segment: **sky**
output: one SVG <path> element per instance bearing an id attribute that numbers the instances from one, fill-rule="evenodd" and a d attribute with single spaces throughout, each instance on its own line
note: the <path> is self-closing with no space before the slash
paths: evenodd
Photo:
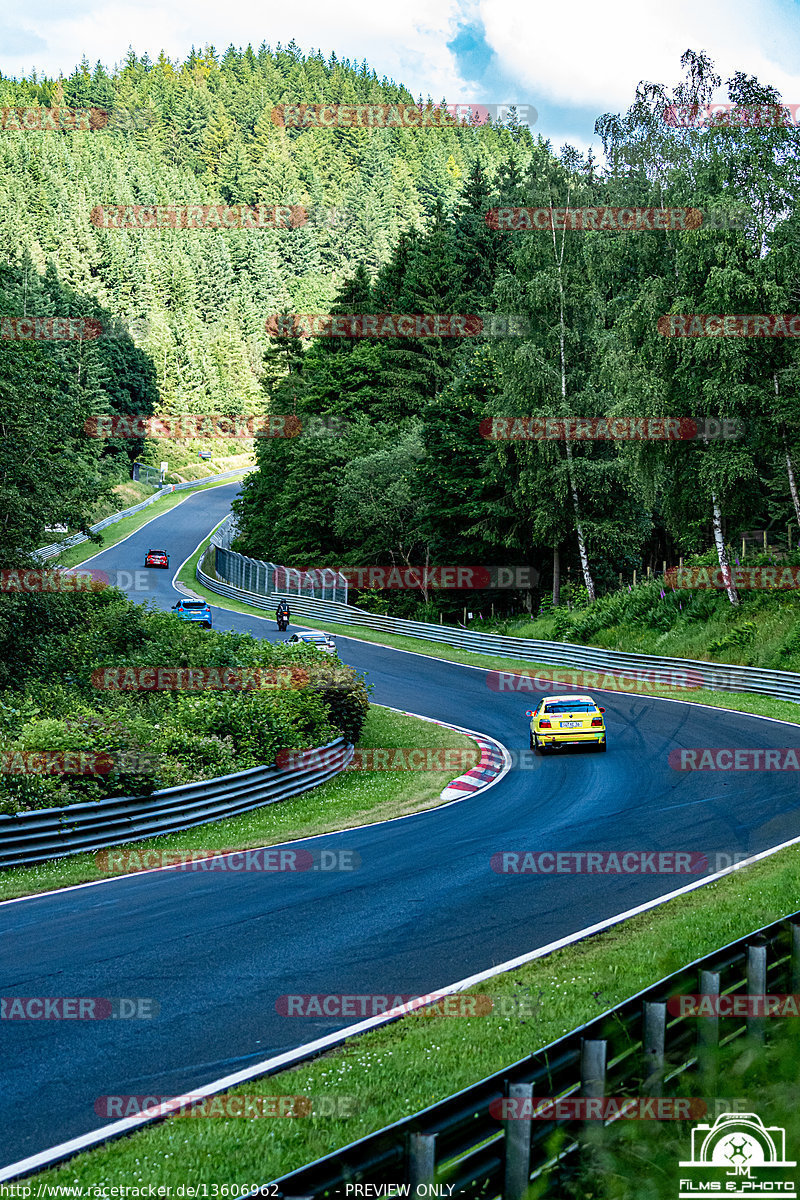
<path id="1" fill-rule="evenodd" d="M 708 53 L 724 81 L 739 70 L 779 89 L 786 104 L 800 104 L 800 0 L 670 0 L 669 5 L 617 0 L 612 4 L 572 0 L 544 4 L 539 0 L 391 0 L 307 0 L 303 6 L 250 2 L 233 5 L 204 0 L 60 0 L 57 6 L 21 6 L 17 0 L 0 0 L 0 72 L 17 78 L 33 70 L 69 75 L 85 54 L 93 67 L 98 58 L 109 70 L 123 59 L 129 47 L 154 59 L 162 50 L 174 61 L 182 60 L 192 48 L 288 44 L 293 38 L 302 49 L 368 63 L 379 75 L 406 85 L 414 95 L 455 103 L 528 105 L 537 112 L 531 129 L 549 139 L 556 150 L 567 142 L 582 151 L 601 148 L 593 129 L 596 118 L 607 112 L 624 112 L 633 100 L 637 83 L 643 79 L 674 87 L 681 79 L 680 57 L 687 48 Z"/>

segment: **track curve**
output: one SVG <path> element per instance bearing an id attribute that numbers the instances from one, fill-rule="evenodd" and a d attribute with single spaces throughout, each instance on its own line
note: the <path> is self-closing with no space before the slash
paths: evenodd
<path id="1" fill-rule="evenodd" d="M 581 751 L 532 762 L 532 769 L 512 771 L 486 794 L 406 818 L 303 842 L 308 847 L 345 847 L 359 852 L 362 866 L 354 874 L 194 874 L 159 871 L 0 905 L 0 996 L 147 996 L 159 1001 L 160 1015 L 153 1021 L 3 1021 L 0 1025 L 3 1085 L 0 1095 L 0 1166 L 11 1163 L 105 1124 L 94 1113 L 95 1098 L 110 1094 L 177 1094 L 349 1024 L 352 1018 L 286 1018 L 276 1011 L 277 996 L 300 993 L 423 993 L 520 955 L 691 882 L 696 875 L 498 875 L 489 868 L 492 853 L 523 850 L 672 850 L 727 854 L 755 853 L 800 834 L 797 778 L 795 772 L 675 772 L 666 759 L 675 746 L 800 747 L 800 728 L 690 704 L 604 693 L 610 750 L 603 756 Z M 370 675 L 374 701 L 483 731 L 515 750 L 527 748 L 526 697 L 489 691 L 484 671 L 338 636 L 340 657 Z M 227 511 L 239 483 L 197 493 L 91 562 L 105 571 L 139 569 L 149 546 L 165 546 L 177 567 Z M 272 641 L 281 639 L 272 620 L 215 609 L 215 628 L 246 630 Z M 150 571 L 151 591 L 132 595 L 169 609 L 177 596 L 167 572 Z"/>

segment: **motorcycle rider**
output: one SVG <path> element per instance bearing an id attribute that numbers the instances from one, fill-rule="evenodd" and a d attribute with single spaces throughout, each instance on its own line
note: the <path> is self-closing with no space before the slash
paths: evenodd
<path id="1" fill-rule="evenodd" d="M 276 609 L 276 619 L 278 624 L 279 630 L 284 631 L 287 629 L 290 619 L 290 610 L 288 604 L 285 600 L 281 599 Z"/>

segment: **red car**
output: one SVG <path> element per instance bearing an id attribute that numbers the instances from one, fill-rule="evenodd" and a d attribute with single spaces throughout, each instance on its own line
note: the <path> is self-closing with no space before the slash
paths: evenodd
<path id="1" fill-rule="evenodd" d="M 164 550 L 149 549 L 144 560 L 144 567 L 168 568 L 169 564 L 169 556 Z"/>

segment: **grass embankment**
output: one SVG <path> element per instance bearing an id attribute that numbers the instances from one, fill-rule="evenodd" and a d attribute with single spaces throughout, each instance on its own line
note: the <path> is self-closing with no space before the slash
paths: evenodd
<path id="1" fill-rule="evenodd" d="M 739 606 L 731 606 L 724 591 L 713 588 L 673 590 L 659 579 L 603 596 L 592 605 L 586 604 L 547 612 L 533 620 L 528 617 L 475 620 L 468 627 L 476 631 L 501 633 L 512 636 L 585 644 L 619 651 L 726 663 L 772 669 L 800 670 L 800 594 L 796 588 L 739 588 Z M 799 560 L 796 553 L 780 562 L 762 554 L 746 559 L 745 568 L 775 569 L 777 581 L 786 565 L 797 577 Z M 690 560 L 689 566 L 714 568 L 704 559 Z M 764 576 L 754 576 L 756 581 L 765 582 Z"/>
<path id="2" fill-rule="evenodd" d="M 189 1178 L 195 1183 L 234 1185 L 266 1182 L 442 1098 L 531 1053 L 692 960 L 800 908 L 800 852 L 792 848 L 584 941 L 559 950 L 470 990 L 496 998 L 490 1014 L 472 1018 L 412 1014 L 391 1025 L 359 1036 L 344 1046 L 298 1068 L 239 1087 L 233 1094 L 307 1096 L 321 1112 L 303 1119 L 172 1119 L 90 1152 L 36 1178 L 49 1184 L 179 1184 Z M 764 1084 L 739 1066 L 722 1077 L 717 1095 L 747 1098 L 759 1112 Z M 313 1022 L 294 1017 L 298 1042 L 315 1037 Z M 528 1011 L 504 1011 L 499 997 L 526 998 Z M 349 1106 L 350 1116 L 326 1116 L 321 1113 L 337 1104 Z M 629 1189 L 634 1176 L 635 1154 L 627 1160 Z M 520 904 L 525 904 L 526 878 L 519 876 Z M 647 1171 L 657 1188 L 663 1171 Z M 658 1190 L 635 1194 L 661 1197 Z M 677 1127 L 688 1141 L 687 1125 Z M 613 1195 L 632 1195 L 622 1187 Z"/>
<path id="3" fill-rule="evenodd" d="M 297 797 L 244 814 L 177 833 L 134 843 L 137 852 L 206 849 L 210 851 L 242 849 L 271 845 L 404 815 L 441 804 L 440 793 L 452 777 L 452 772 L 370 772 L 354 771 L 345 773 Z M 476 744 L 464 735 L 417 718 L 408 717 L 377 706 L 371 706 L 358 743 L 359 748 L 400 748 L 407 747 L 471 749 L 478 755 Z M 0 901 L 104 878 L 94 854 L 83 854 L 31 867 L 13 869 L 0 873 Z"/>
<path id="4" fill-rule="evenodd" d="M 162 461 L 168 462 L 166 483 L 179 483 L 239 468 L 250 469 L 255 466 L 255 441 L 251 438 L 225 438 L 217 436 L 187 439 L 169 439 L 150 437 L 145 441 L 140 460 L 144 464 L 157 468 Z M 199 458 L 199 451 L 210 452 L 212 457 L 204 459 Z M 170 421 L 170 416 L 166 415 L 165 420 Z"/>

